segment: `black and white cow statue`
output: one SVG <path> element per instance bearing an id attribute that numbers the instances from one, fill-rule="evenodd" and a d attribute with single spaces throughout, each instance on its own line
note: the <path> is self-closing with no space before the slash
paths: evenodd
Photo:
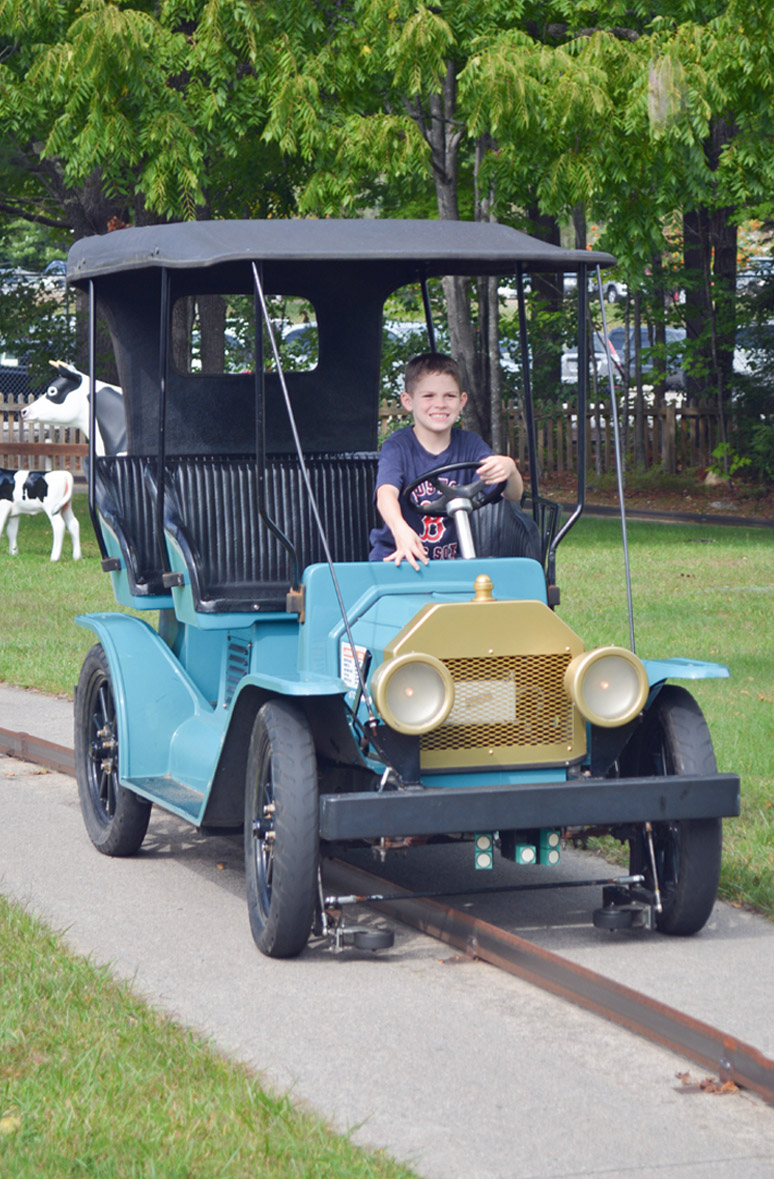
<path id="1" fill-rule="evenodd" d="M 61 555 L 65 529 L 70 533 L 73 547 L 73 560 L 79 560 L 81 556 L 79 524 L 71 505 L 74 484 L 73 475 L 68 471 L 18 471 L 0 468 L 0 537 L 6 524 L 10 555 L 17 555 L 17 535 L 20 516 L 45 512 L 51 524 L 53 535 L 51 561 L 58 561 Z"/>
<path id="2" fill-rule="evenodd" d="M 37 422 L 78 429 L 88 440 L 90 420 L 90 384 L 88 376 L 65 362 L 51 361 L 52 366 L 57 369 L 57 374 L 45 393 L 24 408 L 21 414 L 22 420 L 28 424 Z M 126 425 L 122 389 L 97 380 L 96 435 L 96 451 L 98 455 L 123 453 L 126 449 Z"/>

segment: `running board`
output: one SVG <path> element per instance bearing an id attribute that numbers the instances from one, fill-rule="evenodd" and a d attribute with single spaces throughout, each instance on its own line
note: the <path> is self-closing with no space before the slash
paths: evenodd
<path id="1" fill-rule="evenodd" d="M 148 800 L 198 826 L 203 811 L 204 794 L 183 783 L 168 776 L 140 777 L 122 780 L 122 785 Z"/>

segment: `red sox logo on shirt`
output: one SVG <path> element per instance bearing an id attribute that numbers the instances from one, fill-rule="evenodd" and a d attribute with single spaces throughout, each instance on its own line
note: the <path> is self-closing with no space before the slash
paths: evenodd
<path id="1" fill-rule="evenodd" d="M 420 535 L 421 542 L 436 545 L 444 539 L 448 526 L 448 520 L 442 516 L 422 516 L 422 531 Z M 432 505 L 433 499 L 437 498 L 438 488 L 432 483 L 428 481 L 419 485 L 412 494 L 422 506 Z M 434 551 L 433 556 L 444 557 L 455 557 L 457 547 L 455 543 Z M 445 479 L 439 481 L 452 487 L 455 482 Z M 425 500 L 425 496 L 431 497 Z"/>
<path id="2" fill-rule="evenodd" d="M 445 531 L 445 522 L 443 517 L 438 517 L 422 516 L 423 528 L 420 538 L 423 542 L 436 543 L 442 539 Z"/>

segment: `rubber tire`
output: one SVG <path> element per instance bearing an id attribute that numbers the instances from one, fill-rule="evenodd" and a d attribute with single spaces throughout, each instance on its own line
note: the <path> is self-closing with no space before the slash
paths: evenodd
<path id="1" fill-rule="evenodd" d="M 136 854 L 143 841 L 149 824 L 151 804 L 119 783 L 119 756 L 115 701 L 109 668 L 103 648 L 98 643 L 87 653 L 80 673 L 76 695 L 74 745 L 76 771 L 81 809 L 87 831 L 94 846 L 105 855 L 122 857 Z M 107 772 L 99 764 L 101 758 L 97 755 L 98 733 L 108 726 L 114 743 L 112 753 L 112 768 Z"/>
<path id="2" fill-rule="evenodd" d="M 656 927 L 666 934 L 686 936 L 699 932 L 709 918 L 717 896 L 722 854 L 722 820 L 718 817 L 653 824 L 653 840 L 663 911 L 656 915 Z M 665 685 L 645 718 L 645 728 L 641 736 L 639 763 L 629 771 L 644 776 L 715 773 L 717 769 L 711 737 L 703 714 L 691 694 L 681 686 Z M 653 886 L 651 860 L 643 827 L 636 837 L 630 840 L 630 872 L 644 874 L 647 888 Z"/>
<path id="3" fill-rule="evenodd" d="M 265 702 L 255 718 L 248 754 L 246 774 L 244 844 L 248 911 L 251 933 L 260 951 L 271 958 L 289 958 L 299 955 L 308 942 L 316 910 L 319 855 L 319 830 L 317 764 L 314 742 L 304 714 L 294 704 L 282 699 Z M 264 820 L 264 806 L 274 803 L 276 810 L 270 823 L 274 837 L 273 843 L 254 831 L 254 822 Z"/>

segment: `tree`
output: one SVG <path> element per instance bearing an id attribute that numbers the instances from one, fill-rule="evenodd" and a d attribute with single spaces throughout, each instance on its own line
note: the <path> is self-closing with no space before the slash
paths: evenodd
<path id="1" fill-rule="evenodd" d="M 733 315 L 722 319 L 722 295 L 734 307 L 735 224 L 743 210 L 769 202 L 774 172 L 772 97 L 774 15 L 762 0 L 663 0 L 604 0 L 596 4 L 565 0 L 445 0 L 443 6 L 412 0 L 266 0 L 261 5 L 244 0 L 70 0 L 0 0 L 0 149 L 5 167 L 0 185 L 0 212 L 27 215 L 81 232 L 103 232 L 108 224 L 203 216 L 348 215 L 370 212 L 497 220 L 553 234 L 580 209 L 605 226 L 600 245 L 618 255 L 631 290 L 641 287 L 650 269 L 655 293 L 647 312 L 663 341 L 665 315 L 659 277 L 667 225 L 685 225 L 687 260 L 698 281 L 685 283 L 696 371 L 724 397 L 733 341 Z M 497 292 L 494 283 L 447 282 L 446 299 L 452 349 L 464 365 L 470 398 L 470 424 L 497 442 L 500 419 Z M 560 294 L 549 282 L 542 294 L 559 303 Z"/>
<path id="2" fill-rule="evenodd" d="M 156 219 L 187 219 L 217 207 L 221 216 L 285 214 L 292 205 L 292 187 L 283 162 L 260 139 L 261 114 L 255 65 L 265 31 L 261 6 L 232 0 L 135 0 L 133 6 L 102 0 L 51 5 L 42 0 L 0 0 L 0 37 L 5 43 L 0 70 L 0 134 L 30 186 L 37 185 L 38 209 L 29 209 L 30 216 L 48 216 L 47 201 L 54 205 L 76 234 L 105 231 L 110 215 L 142 224 Z M 23 213 L 31 195 L 29 191 L 0 205 Z"/>
<path id="3" fill-rule="evenodd" d="M 0 214 L 25 218 L 61 231 L 71 240 L 131 224 L 206 216 L 282 216 L 293 210 L 296 179 L 276 149 L 260 139 L 261 117 L 256 69 L 265 28 L 262 9 L 255 4 L 230 0 L 137 0 L 131 5 L 103 0 L 66 0 L 54 6 L 45 0 L 0 0 L 0 157 L 4 164 L 0 186 Z M 220 323 L 220 309 L 212 305 L 206 322 Z M 85 341 L 81 335 L 80 358 L 85 356 Z"/>

